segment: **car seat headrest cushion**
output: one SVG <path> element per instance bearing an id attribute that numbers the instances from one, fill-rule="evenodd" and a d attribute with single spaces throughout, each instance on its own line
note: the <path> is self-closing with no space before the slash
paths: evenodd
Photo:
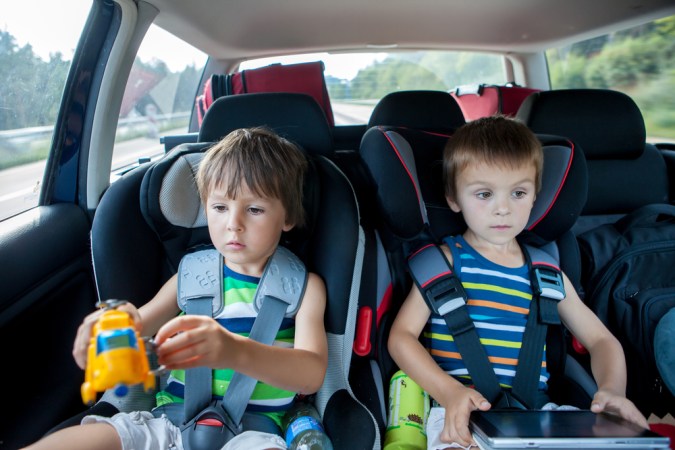
<path id="1" fill-rule="evenodd" d="M 382 98 L 375 107 L 369 120 L 368 127 L 379 126 L 391 126 L 430 130 L 453 130 L 465 123 L 464 115 L 456 101 L 447 91 L 428 91 L 418 90 L 416 91 L 399 91 L 391 93 Z"/>
<path id="2" fill-rule="evenodd" d="M 312 97 L 306 94 L 294 93 L 252 93 L 221 97 L 215 100 L 205 115 L 199 133 L 199 142 L 216 142 L 235 129 L 257 126 L 266 126 L 278 134 L 302 147 L 308 154 L 332 157 L 334 150 L 332 132 L 322 109 Z"/>
<path id="3" fill-rule="evenodd" d="M 646 141 L 646 132 L 643 117 L 638 107 L 630 97 L 620 92 L 600 89 L 568 89 L 566 90 L 543 91 L 529 95 L 518 110 L 517 118 L 521 120 L 535 133 L 552 134 L 568 137 L 582 148 L 587 159 L 631 159 L 639 157 L 643 152 Z"/>

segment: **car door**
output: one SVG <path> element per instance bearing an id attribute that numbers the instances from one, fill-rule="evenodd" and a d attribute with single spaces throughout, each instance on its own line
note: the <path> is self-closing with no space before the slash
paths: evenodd
<path id="1" fill-rule="evenodd" d="M 55 424 L 83 409 L 79 391 L 84 376 L 71 356 L 72 343 L 78 327 L 84 316 L 93 310 L 97 297 L 91 265 L 89 237 L 92 211 L 86 197 L 91 133 L 95 99 L 103 77 L 101 66 L 105 64 L 115 31 L 119 26 L 119 15 L 113 2 L 95 1 L 85 6 L 91 9 L 64 84 L 55 91 L 63 94 L 57 102 L 47 159 L 43 161 L 44 175 L 39 179 L 37 205 L 17 213 L 10 212 L 7 202 L 2 204 L 3 216 L 0 226 L 0 269 L 2 284 L 0 291 L 0 340 L 3 344 L 3 359 L 0 382 L 3 387 L 6 407 L 0 426 L 0 447 L 16 448 L 36 440 Z M 27 164 L 0 171 L 1 183 L 18 183 L 28 172 L 35 174 Z M 44 73 L 43 84 L 32 86 L 31 97 L 54 92 L 47 84 L 55 78 L 54 71 Z M 24 139 L 15 147 L 30 146 L 39 131 L 24 124 L 24 129 L 14 130 L 15 134 L 24 132 Z M 22 99 L 5 93 L 2 107 L 19 111 Z M 19 74 L 15 72 L 15 78 L 7 78 L 6 82 L 20 89 Z M 13 57 L 34 49 L 17 45 Z M 2 71 L 11 73 L 12 61 L 4 59 Z M 34 71 L 43 67 L 37 57 L 32 59 Z M 62 24 L 54 23 L 54 30 Z M 30 102 L 27 96 L 22 101 Z"/>

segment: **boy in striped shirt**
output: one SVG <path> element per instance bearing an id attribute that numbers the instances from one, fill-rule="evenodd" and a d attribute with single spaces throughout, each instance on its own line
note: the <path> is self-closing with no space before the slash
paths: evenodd
<path id="1" fill-rule="evenodd" d="M 511 389 L 532 295 L 528 266 L 516 236 L 525 228 L 536 196 L 541 186 L 543 151 L 538 139 L 524 124 L 504 116 L 492 116 L 467 123 L 450 138 L 444 152 L 443 170 L 446 200 L 453 211 L 462 213 L 468 229 L 461 235 L 446 237 L 441 247 L 446 257 L 454 267 L 468 296 L 468 310 L 501 387 Z M 391 355 L 400 368 L 419 384 L 441 406 L 433 411 L 429 420 L 438 415 L 444 421 L 440 436 L 427 435 L 429 441 L 466 446 L 475 445 L 468 427 L 471 410 L 490 410 L 491 404 L 476 390 L 443 318 L 430 312 L 418 288 L 414 286 L 402 306 L 391 328 L 388 347 Z M 590 406 L 591 410 L 613 412 L 647 429 L 647 422 L 632 402 L 625 397 L 626 379 L 625 357 L 619 342 L 581 300 L 567 277 L 563 274 L 566 297 L 558 303 L 558 312 L 563 323 L 590 353 L 592 370 L 598 389 Z M 547 376 L 545 352 L 542 357 L 539 381 L 540 407 L 546 403 Z"/>

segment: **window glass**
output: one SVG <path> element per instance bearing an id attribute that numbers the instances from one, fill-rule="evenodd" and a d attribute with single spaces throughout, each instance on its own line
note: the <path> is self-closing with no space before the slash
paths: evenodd
<path id="1" fill-rule="evenodd" d="M 442 90 L 449 91 L 460 85 L 481 83 L 494 84 L 503 84 L 507 81 L 502 56 L 493 54 L 462 52 L 430 51 L 402 52 L 352 53 L 342 54 L 317 53 L 274 58 L 257 59 L 243 62 L 240 67 L 241 70 L 264 66 L 275 63 L 287 64 L 320 60 L 324 62 L 326 82 L 337 125 L 362 124 L 367 122 L 376 103 L 388 93 L 401 90 Z"/>
<path id="2" fill-rule="evenodd" d="M 550 70 L 551 85 L 552 89 L 577 88 L 601 88 L 617 90 L 626 93 L 637 103 L 644 117 L 649 142 L 675 142 L 675 15 L 635 27 L 573 44 L 565 47 L 547 50 L 547 58 Z"/>
<path id="3" fill-rule="evenodd" d="M 0 6 L 2 25 L 0 29 L 0 120 L 0 221 L 37 205 L 47 157 L 66 79 L 75 49 L 92 3 L 92 0 L 64 0 L 56 2 L 46 2 L 42 0 L 23 0 L 18 2 L 3 2 Z"/>
<path id="4" fill-rule="evenodd" d="M 116 135 L 112 166 L 113 172 L 118 172 L 138 163 L 139 159 L 157 157 L 164 153 L 164 148 L 160 141 L 161 136 L 187 133 L 190 117 L 194 104 L 200 78 L 207 59 L 206 55 L 155 25 L 151 25 L 140 47 L 129 77 L 122 102 Z"/>

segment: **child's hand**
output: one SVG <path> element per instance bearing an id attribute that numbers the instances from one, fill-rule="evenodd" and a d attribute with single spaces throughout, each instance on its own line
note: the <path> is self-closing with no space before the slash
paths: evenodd
<path id="1" fill-rule="evenodd" d="M 463 446 L 475 445 L 469 429 L 469 418 L 472 411 L 477 410 L 486 411 L 491 408 L 490 403 L 476 390 L 468 387 L 458 386 L 446 397 L 447 401 L 443 405 L 445 409 L 445 423 L 440 438 L 442 442 L 452 443 L 454 442 Z"/>
<path id="2" fill-rule="evenodd" d="M 86 316 L 82 323 L 78 328 L 72 352 L 74 358 L 78 366 L 83 370 L 86 368 L 87 355 L 93 327 L 103 312 L 103 310 L 99 309 Z"/>
<path id="3" fill-rule="evenodd" d="M 617 415 L 644 428 L 649 428 L 647 421 L 633 403 L 624 396 L 613 393 L 607 390 L 600 389 L 595 394 L 591 404 L 591 411 L 598 413 L 603 411 Z"/>
<path id="4" fill-rule="evenodd" d="M 85 369 L 88 355 L 88 348 L 90 343 L 93 327 L 106 309 L 98 309 L 87 316 L 79 327 L 76 336 L 72 352 L 74 358 L 78 366 L 83 370 Z M 141 325 L 140 316 L 136 307 L 129 302 L 117 306 L 118 309 L 129 313 L 134 322 L 136 328 L 140 333 Z"/>
<path id="5" fill-rule="evenodd" d="M 236 342 L 240 337 L 228 331 L 211 317 L 194 315 L 184 315 L 172 319 L 159 329 L 155 337 L 156 349 L 159 363 L 169 369 L 186 369 L 200 366 L 214 368 L 221 368 L 230 367 L 239 347 Z"/>

